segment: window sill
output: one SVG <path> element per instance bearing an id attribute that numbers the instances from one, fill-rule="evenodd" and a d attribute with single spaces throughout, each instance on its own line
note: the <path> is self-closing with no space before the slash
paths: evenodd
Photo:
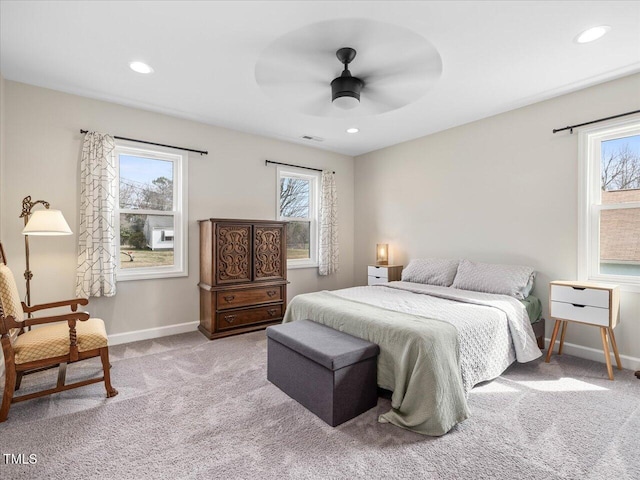
<path id="1" fill-rule="evenodd" d="M 312 268 L 318 268 L 319 265 L 317 264 L 305 263 L 307 264 L 293 264 L 295 265 L 288 264 L 287 266 L 287 270 L 297 269 Z"/>
<path id="2" fill-rule="evenodd" d="M 142 272 L 133 274 L 120 272 L 116 272 L 116 278 L 117 282 L 121 282 L 143 280 L 150 280 L 171 278 L 184 277 L 188 277 L 188 272 L 184 271 L 178 271 L 176 272 Z"/>

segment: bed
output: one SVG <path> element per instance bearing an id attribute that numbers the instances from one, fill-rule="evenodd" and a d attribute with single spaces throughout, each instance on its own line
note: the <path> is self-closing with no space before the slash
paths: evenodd
<path id="1" fill-rule="evenodd" d="M 399 282 L 298 295 L 289 303 L 283 323 L 304 319 L 309 319 L 378 344 L 381 352 L 378 358 L 378 387 L 392 391 L 391 410 L 379 416 L 379 420 L 426 435 L 440 436 L 470 416 L 466 398 L 474 385 L 498 377 L 513 361 L 528 362 L 542 356 L 528 314 L 540 315 L 540 302 L 529 295 L 532 286 L 517 286 L 521 299 L 513 295 L 476 290 L 495 290 L 495 285 L 485 287 L 487 275 L 477 284 L 477 272 L 462 268 L 462 261 L 453 261 L 446 275 L 434 279 L 432 275 L 416 275 L 411 262 Z M 422 259 L 436 271 L 442 270 L 441 266 L 433 267 L 433 260 Z M 513 293 L 513 282 L 509 280 L 508 292 Z M 498 285 L 497 291 L 504 291 L 503 285 Z M 474 279 L 470 284 L 464 282 L 468 278 Z M 526 278 L 527 270 L 520 277 Z"/>

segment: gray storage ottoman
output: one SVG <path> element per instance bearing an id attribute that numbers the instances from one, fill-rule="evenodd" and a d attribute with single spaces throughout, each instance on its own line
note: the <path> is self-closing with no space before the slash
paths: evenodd
<path id="1" fill-rule="evenodd" d="M 331 426 L 337 426 L 377 405 L 377 372 L 376 363 L 379 352 L 378 345 L 333 329 L 321 324 L 308 320 L 301 320 L 281 325 L 268 327 L 266 331 L 268 339 L 268 363 L 267 378 L 284 392 L 304 406 Z"/>

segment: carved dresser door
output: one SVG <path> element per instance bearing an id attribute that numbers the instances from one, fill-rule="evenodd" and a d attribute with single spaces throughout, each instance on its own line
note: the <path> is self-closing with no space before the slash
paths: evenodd
<path id="1" fill-rule="evenodd" d="M 268 280 L 283 279 L 286 259 L 284 241 L 284 225 L 280 224 L 278 225 L 256 225 L 254 228 L 254 277 L 256 281 L 263 280 Z"/>
<path id="2" fill-rule="evenodd" d="M 251 263 L 252 258 L 251 249 L 251 225 L 243 224 L 217 224 L 215 233 L 216 237 L 217 253 L 216 272 L 216 280 L 217 284 L 224 284 L 239 283 L 251 281 Z"/>

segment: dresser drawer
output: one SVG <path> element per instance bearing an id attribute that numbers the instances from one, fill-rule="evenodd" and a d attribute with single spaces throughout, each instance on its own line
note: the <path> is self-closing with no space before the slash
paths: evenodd
<path id="1" fill-rule="evenodd" d="M 610 290 L 587 288 L 577 288 L 569 286 L 551 284 L 551 300 L 553 301 L 569 303 L 570 304 L 583 305 L 608 309 L 610 304 Z"/>
<path id="2" fill-rule="evenodd" d="M 608 308 L 602 308 L 590 306 L 580 306 L 577 304 L 565 303 L 563 302 L 551 301 L 551 317 L 556 319 L 567 320 L 598 325 L 608 327 L 610 317 Z"/>
<path id="3" fill-rule="evenodd" d="M 236 290 L 228 290 L 217 292 L 217 309 L 221 310 L 270 302 L 282 301 L 283 295 L 282 286 L 278 285 L 274 286 Z"/>
<path id="4" fill-rule="evenodd" d="M 388 273 L 388 267 L 384 266 L 368 266 L 368 275 L 371 276 L 377 277 L 388 278 L 389 274 Z"/>
<path id="5" fill-rule="evenodd" d="M 216 314 L 217 329 L 221 331 L 235 328 L 241 326 L 245 326 L 270 321 L 275 321 L 282 318 L 283 304 L 277 304 L 256 308 L 222 312 Z"/>
<path id="6" fill-rule="evenodd" d="M 384 277 L 382 277 L 368 276 L 368 285 L 373 285 L 385 283 L 388 283 L 388 278 Z"/>

